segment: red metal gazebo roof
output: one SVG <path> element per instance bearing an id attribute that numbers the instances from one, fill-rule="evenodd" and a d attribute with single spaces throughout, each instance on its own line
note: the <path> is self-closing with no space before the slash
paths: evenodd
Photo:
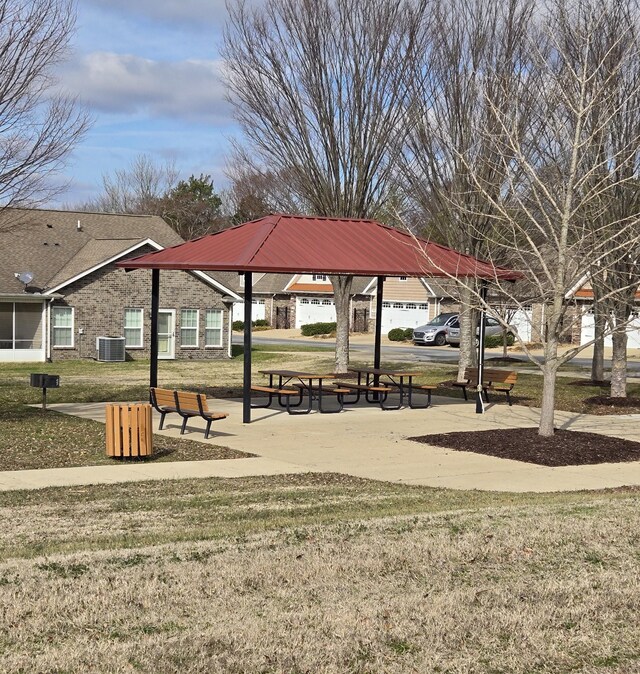
<path id="1" fill-rule="evenodd" d="M 438 277 L 459 276 L 513 280 L 522 277 L 520 273 L 498 267 L 440 245 L 421 239 L 371 220 L 346 219 L 272 214 L 263 218 L 169 248 L 118 263 L 118 267 L 142 268 L 279 273 L 322 273 L 363 276 L 434 276 Z"/>

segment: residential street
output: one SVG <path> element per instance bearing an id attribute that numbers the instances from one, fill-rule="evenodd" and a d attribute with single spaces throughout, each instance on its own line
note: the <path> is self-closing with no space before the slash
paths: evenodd
<path id="1" fill-rule="evenodd" d="M 382 352 L 383 359 L 413 363 L 426 362 L 457 363 L 458 350 L 448 346 L 443 347 L 431 346 L 415 346 L 411 344 L 395 344 L 383 337 Z M 330 348 L 335 347 L 335 341 L 331 339 L 318 339 L 301 337 L 298 330 L 271 330 L 263 332 L 254 332 L 253 337 L 254 344 L 264 344 L 300 346 L 308 343 Z M 373 354 L 373 334 L 360 334 L 352 336 L 349 350 L 355 355 L 366 358 L 368 354 Z M 629 349 L 628 371 L 635 373 L 640 373 L 640 349 Z M 588 349 L 570 362 L 586 369 L 591 366 L 590 350 Z M 501 353 L 501 349 L 492 349 L 487 351 L 487 358 L 495 357 Z M 233 338 L 233 344 L 242 344 L 242 334 L 234 333 Z M 526 360 L 521 352 L 510 351 L 510 355 Z M 605 360 L 605 370 L 610 368 L 611 360 Z M 606 355 L 610 355 L 610 349 L 606 349 Z"/>

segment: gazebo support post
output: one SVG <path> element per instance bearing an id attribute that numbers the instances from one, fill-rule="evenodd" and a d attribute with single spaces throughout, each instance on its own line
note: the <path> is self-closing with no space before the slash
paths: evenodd
<path id="1" fill-rule="evenodd" d="M 150 387 L 157 387 L 158 379 L 158 325 L 159 305 L 160 269 L 152 269 L 151 280 L 151 320 L 150 343 Z"/>
<path id="2" fill-rule="evenodd" d="M 485 350 L 485 330 L 486 308 L 486 303 L 488 292 L 488 284 L 486 280 L 481 281 L 480 297 L 482 302 L 478 335 L 479 342 L 478 347 L 478 379 L 476 391 L 476 414 L 484 414 L 484 405 L 482 385 L 484 372 Z"/>
<path id="3" fill-rule="evenodd" d="M 244 272 L 244 360 L 243 383 L 243 423 L 251 423 L 251 359 L 252 337 L 252 272 Z"/>
<path id="4" fill-rule="evenodd" d="M 383 298 L 383 290 L 385 278 L 384 276 L 377 276 L 376 299 L 375 337 L 374 344 L 374 368 L 378 370 L 381 366 L 381 338 L 382 320 Z M 379 376 L 374 374 L 374 385 L 379 386 Z M 377 398 L 377 393 L 375 397 Z"/>

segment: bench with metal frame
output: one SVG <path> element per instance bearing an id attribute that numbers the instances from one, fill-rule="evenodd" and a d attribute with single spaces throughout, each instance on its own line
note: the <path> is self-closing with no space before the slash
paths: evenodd
<path id="1" fill-rule="evenodd" d="M 183 418 L 180 434 L 184 434 L 188 419 L 195 417 L 202 417 L 207 423 L 205 433 L 205 439 L 209 438 L 210 427 L 213 421 L 220 420 L 228 417 L 228 413 L 209 411 L 206 396 L 203 394 L 186 391 L 171 390 L 151 387 L 150 392 L 151 405 L 161 414 L 159 430 L 162 430 L 166 414 L 175 413 Z"/>
<path id="2" fill-rule="evenodd" d="M 517 381 L 517 372 L 497 369 L 484 369 L 482 388 L 486 402 L 490 402 L 488 391 L 504 393 L 510 407 L 512 405 L 511 393 Z M 467 388 L 475 389 L 478 379 L 478 368 L 465 368 L 464 377 L 463 381 L 449 382 L 442 382 L 442 385 L 448 385 L 462 389 L 465 400 L 468 400 Z"/>

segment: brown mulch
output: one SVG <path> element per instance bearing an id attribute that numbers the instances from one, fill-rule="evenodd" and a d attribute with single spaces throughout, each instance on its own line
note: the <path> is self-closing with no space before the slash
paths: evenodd
<path id="1" fill-rule="evenodd" d="M 587 405 L 594 406 L 599 406 L 624 410 L 630 413 L 640 412 L 640 398 L 636 397 L 629 397 L 625 398 L 602 396 L 595 396 L 585 399 L 584 401 Z"/>
<path id="2" fill-rule="evenodd" d="M 557 430 L 552 437 L 540 437 L 537 428 L 518 428 L 468 432 L 456 432 L 413 437 L 408 439 L 430 445 L 443 447 L 457 451 L 464 451 L 547 466 L 565 466 L 640 461 L 640 443 L 619 438 L 592 433 L 575 431 Z"/>

